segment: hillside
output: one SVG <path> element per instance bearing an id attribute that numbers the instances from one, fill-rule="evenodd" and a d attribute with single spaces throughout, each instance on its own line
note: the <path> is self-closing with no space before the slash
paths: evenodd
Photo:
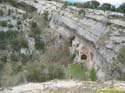
<path id="1" fill-rule="evenodd" d="M 76 55 L 74 59 L 75 62 L 80 63 L 85 63 L 86 66 L 87 64 L 87 68 L 95 67 L 93 68 L 95 68 L 97 72 L 96 74 L 99 80 L 106 80 L 114 78 L 115 79 L 119 79 L 122 77 L 119 73 L 120 70 L 122 74 L 124 72 L 124 62 L 117 62 L 119 61 L 118 56 L 121 48 L 122 50 L 122 47 L 124 51 L 124 39 L 125 28 L 124 30 L 125 24 L 124 14 L 110 12 L 108 11 L 104 13 L 103 11 L 99 10 L 94 10 L 88 9 L 82 10 L 86 12 L 84 17 L 84 13 L 80 13 L 78 12 L 82 9 L 71 6 L 66 6 L 68 7 L 63 6 L 63 4 L 52 1 L 44 1 L 32 2 L 24 1 L 28 4 L 32 5 L 37 8 L 37 11 L 41 16 L 45 10 L 46 11 L 48 12 L 48 17 L 50 21 L 49 28 L 52 32 L 56 32 L 62 36 L 63 38 L 68 39 L 72 37 L 74 37 L 72 41 L 72 45 L 70 48 L 72 54 Z M 89 57 L 88 58 L 84 57 L 86 58 L 81 59 L 82 53 L 81 54 L 82 50 L 84 53 L 84 49 L 86 51 L 85 56 Z M 116 69 L 115 65 L 118 65 L 118 68 Z M 117 18 L 114 16 L 118 16 Z M 122 76 L 124 77 L 124 73 Z"/>
<path id="2" fill-rule="evenodd" d="M 8 2 L 10 1 L 0 3 L 0 86 L 2 87 L 17 86 L 15 85 L 25 84 L 31 82 L 44 82 L 49 80 L 58 79 L 72 79 L 88 81 L 95 81 L 118 80 L 125 80 L 125 67 L 124 69 L 125 63 L 125 19 L 124 14 L 116 12 L 98 10 L 85 8 L 86 9 L 76 7 L 71 5 L 65 5 L 65 4 L 50 0 L 49 1 L 43 0 L 19 0 L 12 2 Z M 14 93 L 19 93 L 17 92 L 11 92 Z"/>

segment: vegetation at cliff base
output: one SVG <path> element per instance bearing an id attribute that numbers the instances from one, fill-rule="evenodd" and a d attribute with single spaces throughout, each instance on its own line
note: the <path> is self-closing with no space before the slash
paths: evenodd
<path id="1" fill-rule="evenodd" d="M 80 80 L 89 80 L 96 81 L 97 80 L 96 76 L 96 72 L 94 68 L 93 68 L 90 70 L 86 68 L 83 64 L 70 64 L 68 68 L 67 69 L 67 73 L 69 78 Z"/>

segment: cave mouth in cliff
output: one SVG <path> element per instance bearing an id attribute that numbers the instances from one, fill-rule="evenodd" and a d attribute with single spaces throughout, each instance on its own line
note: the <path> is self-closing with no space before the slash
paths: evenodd
<path id="1" fill-rule="evenodd" d="M 87 55 L 83 54 L 82 56 L 81 54 L 81 60 L 87 60 Z"/>

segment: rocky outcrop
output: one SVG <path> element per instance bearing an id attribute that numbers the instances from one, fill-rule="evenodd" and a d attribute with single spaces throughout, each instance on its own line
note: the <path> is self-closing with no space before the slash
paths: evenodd
<path id="1" fill-rule="evenodd" d="M 123 81 L 109 81 L 101 83 L 93 82 L 89 81 L 85 81 L 79 82 L 81 81 L 65 80 L 62 81 L 56 80 L 52 81 L 43 83 L 32 83 L 26 84 L 19 86 L 8 88 L 4 89 L 6 88 L 1 88 L 0 91 L 0 93 L 68 93 L 66 92 L 71 93 L 81 93 L 85 92 L 86 93 L 95 92 L 97 93 L 104 92 L 104 93 L 108 91 L 102 91 L 98 89 L 106 89 L 107 87 L 107 90 L 111 88 L 114 93 L 116 91 L 112 89 L 116 89 L 117 88 L 119 92 L 121 88 L 122 90 L 123 88 L 122 92 L 123 91 L 125 90 L 125 85 Z"/>
<path id="2" fill-rule="evenodd" d="M 124 68 L 124 64 L 117 62 L 117 57 L 121 48 L 125 46 L 125 22 L 124 15 L 120 13 L 112 12 L 108 11 L 104 12 L 100 10 L 85 9 L 77 8 L 73 6 L 66 6 L 62 3 L 57 2 L 53 1 L 39 0 L 18 0 L 18 4 L 19 3 L 30 5 L 36 8 L 39 15 L 45 15 L 49 23 L 47 30 L 50 34 L 53 33 L 58 37 L 55 42 L 55 46 L 57 46 L 63 43 L 62 39 L 61 42 L 59 38 L 62 38 L 68 41 L 70 41 L 71 45 L 70 49 L 71 55 L 72 56 L 73 54 L 74 58 L 74 63 L 77 63 L 85 65 L 88 69 L 95 68 L 98 81 L 99 80 L 120 79 L 124 75 L 119 73 L 125 73 L 123 66 Z M 21 54 L 25 54 L 29 52 L 32 54 L 34 47 L 35 42 L 34 38 L 29 37 L 29 24 L 31 20 L 31 18 L 30 17 L 26 18 L 26 12 L 8 5 L 4 6 L 0 3 L 0 7 L 3 12 L 5 12 L 5 16 L 0 16 L 0 21 L 5 21 L 12 23 L 11 25 L 8 24 L 8 27 L 0 26 L 0 30 L 4 31 L 4 32 L 8 31 L 8 29 L 16 30 L 20 32 L 22 31 L 24 32 L 24 36 L 26 39 L 28 43 L 28 48 L 21 48 L 20 51 Z M 44 40 L 48 43 L 50 41 Z M 117 70 L 116 67 L 117 63 L 118 65 Z M 15 17 L 18 16 L 18 18 Z"/>
<path id="3" fill-rule="evenodd" d="M 118 79 L 120 78 L 119 72 L 112 73 L 114 72 L 113 66 L 112 68 L 114 61 L 114 59 L 116 59 L 120 49 L 122 47 L 125 45 L 124 41 L 125 39 L 125 22 L 124 15 L 120 13 L 117 13 L 108 11 L 104 12 L 100 10 L 83 9 L 77 8 L 73 6 L 64 6 L 63 4 L 52 1 L 47 1 L 37 0 L 37 2 L 26 0 L 19 0 L 19 2 L 24 2 L 28 4 L 32 5 L 37 8 L 38 13 L 41 15 L 45 12 L 48 12 L 48 18 L 50 21 L 49 25 L 50 27 L 50 31 L 60 34 L 63 38 L 68 39 L 73 36 L 72 42 L 72 46 L 70 47 L 71 55 L 75 54 L 76 55 L 74 59 L 75 63 L 82 63 L 88 67 L 90 69 L 94 67 L 96 69 L 98 80 Z M 80 10 L 82 10 L 86 13 L 80 13 Z M 121 69 L 119 70 L 124 69 L 119 67 L 119 68 Z"/>

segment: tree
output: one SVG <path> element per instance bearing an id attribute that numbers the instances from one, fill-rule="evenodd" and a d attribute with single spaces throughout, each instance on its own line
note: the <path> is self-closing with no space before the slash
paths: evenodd
<path id="1" fill-rule="evenodd" d="M 117 57 L 117 61 L 123 63 L 124 65 L 125 61 L 125 46 L 121 48 L 119 52 Z"/>
<path id="2" fill-rule="evenodd" d="M 98 1 L 89 1 L 83 4 L 85 5 L 82 5 L 86 8 L 90 8 L 94 9 L 98 7 L 100 4 Z"/>
<path id="3" fill-rule="evenodd" d="M 121 9 L 124 14 L 125 17 L 125 3 L 122 3 L 119 8 L 120 8 L 120 11 Z"/>
<path id="4" fill-rule="evenodd" d="M 103 5 L 101 6 L 104 11 L 109 10 L 111 10 L 111 4 L 107 3 L 103 3 L 105 4 L 101 4 Z"/>
<path id="5" fill-rule="evenodd" d="M 116 7 L 115 6 L 111 6 L 111 11 L 116 11 Z"/>
<path id="6" fill-rule="evenodd" d="M 123 12 L 121 8 L 119 7 L 115 9 L 117 10 L 115 11 L 119 12 Z"/>
<path id="7" fill-rule="evenodd" d="M 101 4 L 97 1 L 91 1 L 92 5 L 92 8 L 96 8 Z"/>

